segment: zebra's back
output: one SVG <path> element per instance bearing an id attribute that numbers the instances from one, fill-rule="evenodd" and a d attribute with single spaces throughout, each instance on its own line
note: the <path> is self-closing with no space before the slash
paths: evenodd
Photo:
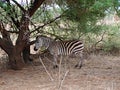
<path id="1" fill-rule="evenodd" d="M 80 40 L 71 40 L 69 41 L 54 41 L 50 44 L 49 48 L 48 48 L 51 53 L 51 54 L 55 55 L 53 54 L 58 55 L 77 55 L 78 53 L 78 55 L 83 52 L 83 47 L 84 49 L 83 44 Z"/>

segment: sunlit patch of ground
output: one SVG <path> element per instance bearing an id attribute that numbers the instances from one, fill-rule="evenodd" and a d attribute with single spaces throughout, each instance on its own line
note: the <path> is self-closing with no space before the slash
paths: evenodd
<path id="1" fill-rule="evenodd" d="M 51 81 L 50 77 L 49 77 L 41 63 L 39 62 L 39 58 L 33 65 L 31 64 L 23 69 L 18 71 L 11 70 L 7 70 L 1 73 L 0 74 L 0 90 L 59 90 L 59 88 L 62 90 L 120 90 L 120 56 L 108 56 L 94 55 L 90 55 L 87 60 L 85 60 L 83 67 L 80 69 L 78 69 L 74 68 L 75 64 L 77 63 L 75 59 L 70 57 L 69 62 L 65 63 L 64 59 L 63 61 L 59 72 L 59 69 L 53 69 L 53 64 L 46 59 L 47 58 L 42 59 L 48 71 L 53 79 L 53 81 Z"/>

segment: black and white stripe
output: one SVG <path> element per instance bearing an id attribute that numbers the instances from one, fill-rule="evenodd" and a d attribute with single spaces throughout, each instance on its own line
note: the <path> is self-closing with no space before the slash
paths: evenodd
<path id="1" fill-rule="evenodd" d="M 50 38 L 51 37 L 42 36 L 38 36 L 36 39 L 34 50 L 36 51 L 37 50 L 41 47 L 43 47 L 43 46 L 50 51 L 51 54 L 53 55 L 55 63 L 54 67 L 57 67 L 57 57 L 60 55 L 68 55 L 66 56 L 70 55 L 75 56 L 80 58 L 80 60 L 78 64 L 77 63 L 76 67 L 81 68 L 82 67 L 83 57 L 83 51 L 84 47 L 83 43 L 79 40 L 75 40 L 61 41 L 56 41 Z"/>

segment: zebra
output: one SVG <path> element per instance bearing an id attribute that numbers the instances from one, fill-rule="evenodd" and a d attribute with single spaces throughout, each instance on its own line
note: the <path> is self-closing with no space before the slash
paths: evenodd
<path id="1" fill-rule="evenodd" d="M 82 67 L 83 59 L 83 51 L 84 47 L 83 43 L 79 40 L 74 40 L 60 41 L 56 41 L 53 39 L 49 37 L 41 35 L 37 36 L 36 39 L 34 49 L 36 51 L 41 47 L 46 47 L 44 48 L 49 50 L 47 51 L 49 51 L 51 55 L 53 55 L 54 60 L 54 64 L 53 68 L 57 68 L 58 67 L 57 60 L 58 56 L 61 55 L 63 56 L 64 55 L 70 56 L 72 56 L 70 55 L 75 56 L 80 58 L 80 62 L 79 60 L 78 64 L 75 65 L 76 68 L 80 68 Z"/>

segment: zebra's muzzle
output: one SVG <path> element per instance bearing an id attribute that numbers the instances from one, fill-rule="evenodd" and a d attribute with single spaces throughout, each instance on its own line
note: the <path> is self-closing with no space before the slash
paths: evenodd
<path id="1" fill-rule="evenodd" d="M 34 51 L 37 51 L 38 49 L 37 50 L 34 46 Z"/>

